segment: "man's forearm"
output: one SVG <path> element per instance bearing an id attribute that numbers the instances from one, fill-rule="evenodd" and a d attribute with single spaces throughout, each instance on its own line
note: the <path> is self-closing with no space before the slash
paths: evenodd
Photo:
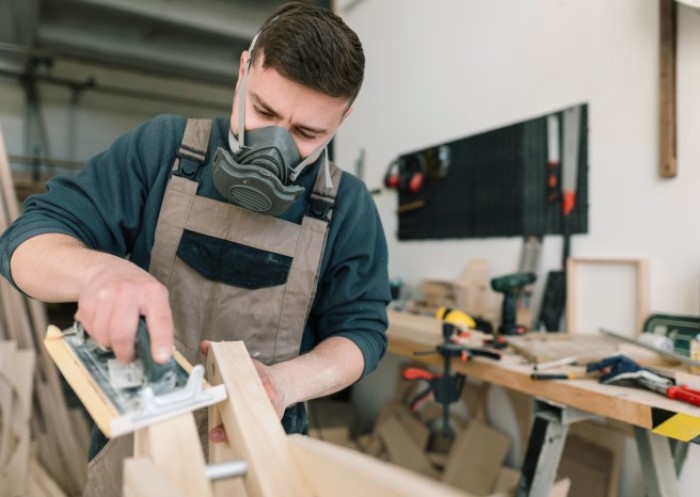
<path id="1" fill-rule="evenodd" d="M 108 259 L 117 259 L 113 256 L 88 249 L 79 240 L 63 234 L 47 233 L 26 240 L 15 251 L 11 260 L 12 277 L 16 285 L 30 296 L 45 302 L 76 302 L 87 278 L 91 277 L 91 272 L 98 264 L 102 264 Z"/>
<path id="2" fill-rule="evenodd" d="M 332 394 L 352 384 L 361 377 L 364 366 L 364 357 L 358 346 L 349 339 L 342 337 L 332 337 L 323 341 L 310 352 L 291 360 L 276 364 L 270 367 L 273 374 L 277 391 L 283 394 L 286 406 L 299 402 Z"/>

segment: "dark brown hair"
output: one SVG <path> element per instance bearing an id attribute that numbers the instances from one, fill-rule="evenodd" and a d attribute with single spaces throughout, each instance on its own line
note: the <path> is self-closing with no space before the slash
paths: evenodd
<path id="1" fill-rule="evenodd" d="M 263 24 L 251 55 L 251 63 L 255 63 L 257 55 L 264 53 L 263 68 L 273 67 L 283 77 L 332 97 L 354 100 L 360 90 L 364 75 L 365 60 L 362 46 L 357 34 L 347 26 L 342 19 L 329 10 L 313 4 L 298 1 L 284 4 L 272 15 Z"/>

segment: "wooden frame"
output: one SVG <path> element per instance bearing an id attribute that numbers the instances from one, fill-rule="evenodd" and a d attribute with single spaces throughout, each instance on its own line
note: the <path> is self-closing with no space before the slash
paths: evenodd
<path id="1" fill-rule="evenodd" d="M 645 259 L 625 258 L 571 258 L 567 259 L 566 318 L 566 332 L 570 333 L 577 333 L 579 308 L 577 302 L 579 295 L 578 286 L 579 272 L 584 265 L 603 265 L 623 267 L 631 266 L 634 270 L 636 279 L 635 283 L 636 289 L 634 297 L 635 311 L 635 335 L 641 333 L 644 321 L 648 316 L 650 311 L 649 300 L 649 287 L 648 264 Z"/>

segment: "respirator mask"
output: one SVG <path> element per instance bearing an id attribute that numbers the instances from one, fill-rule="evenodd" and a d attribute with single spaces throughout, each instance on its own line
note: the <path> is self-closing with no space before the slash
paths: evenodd
<path id="1" fill-rule="evenodd" d="M 229 202 L 259 213 L 277 215 L 286 211 L 299 197 L 306 190 L 302 186 L 292 184 L 303 170 L 323 153 L 324 157 L 324 169 L 327 189 L 333 187 L 328 166 L 326 147 L 332 135 L 302 161 L 295 142 L 286 129 L 276 126 L 272 126 L 245 131 L 245 100 L 246 84 L 256 34 L 249 50 L 249 55 L 244 76 L 239 89 L 238 126 L 239 133 L 238 140 L 230 131 L 229 136 L 230 152 L 222 147 L 217 149 L 213 158 L 213 182 L 220 194 Z"/>

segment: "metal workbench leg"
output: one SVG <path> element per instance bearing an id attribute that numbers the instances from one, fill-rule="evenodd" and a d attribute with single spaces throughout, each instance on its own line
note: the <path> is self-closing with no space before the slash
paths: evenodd
<path id="1" fill-rule="evenodd" d="M 593 415 L 570 407 L 551 404 L 540 400 L 535 400 L 535 416 L 517 490 L 516 497 L 547 497 L 555 478 L 568 432 L 569 426 L 573 422 L 592 418 Z"/>
<path id="2" fill-rule="evenodd" d="M 646 486 L 647 497 L 680 497 L 674 462 L 667 437 L 655 434 L 646 429 L 634 426 L 634 431 Z"/>

